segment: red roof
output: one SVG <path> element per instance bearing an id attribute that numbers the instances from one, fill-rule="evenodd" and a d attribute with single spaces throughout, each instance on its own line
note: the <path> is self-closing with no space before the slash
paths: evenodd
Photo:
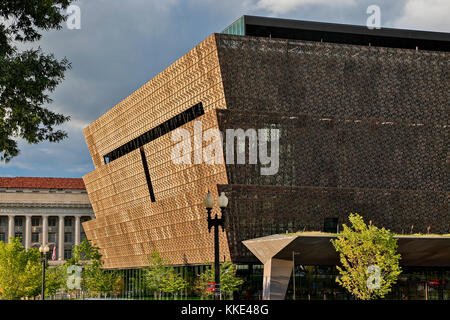
<path id="1" fill-rule="evenodd" d="M 81 178 L 60 178 L 26 177 L 0 177 L 0 188 L 19 188 L 42 189 L 85 189 L 85 184 Z"/>

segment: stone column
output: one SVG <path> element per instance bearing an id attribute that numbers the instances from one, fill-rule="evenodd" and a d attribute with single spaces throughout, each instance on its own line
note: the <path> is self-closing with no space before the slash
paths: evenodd
<path id="1" fill-rule="evenodd" d="M 47 244 L 48 240 L 48 216 L 44 215 L 43 217 L 42 215 L 42 241 L 41 241 L 44 247 Z"/>
<path id="2" fill-rule="evenodd" d="M 263 300 L 284 300 L 291 274 L 293 270 L 293 265 L 292 260 L 285 260 L 272 258 L 264 264 L 263 291 Z"/>
<path id="3" fill-rule="evenodd" d="M 80 216 L 75 216 L 75 245 L 79 245 L 80 243 Z"/>
<path id="4" fill-rule="evenodd" d="M 59 227 L 58 238 L 58 260 L 64 260 L 64 217 L 65 216 L 62 215 L 58 216 L 59 220 L 58 227 Z"/>
<path id="5" fill-rule="evenodd" d="M 29 249 L 31 246 L 31 226 L 32 228 L 31 221 L 31 216 L 27 216 L 29 215 L 25 216 L 25 249 Z"/>
<path id="6" fill-rule="evenodd" d="M 14 217 L 15 219 L 14 215 L 9 215 L 8 218 L 8 242 L 10 243 L 11 241 L 9 239 L 10 237 L 14 237 L 15 235 L 15 233 Z"/>

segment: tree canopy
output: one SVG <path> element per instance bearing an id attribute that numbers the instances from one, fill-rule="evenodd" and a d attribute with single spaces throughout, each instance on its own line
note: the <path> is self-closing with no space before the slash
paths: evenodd
<path id="1" fill-rule="evenodd" d="M 175 296 L 176 297 L 178 293 L 179 292 L 185 289 L 187 285 L 187 282 L 183 279 L 181 275 L 175 271 L 173 267 L 168 267 L 166 275 L 162 280 L 162 284 L 161 289 L 164 292 L 169 293 Z"/>
<path id="2" fill-rule="evenodd" d="M 238 290 L 240 285 L 243 283 L 243 280 L 236 276 L 236 266 L 228 260 L 220 264 L 220 289 L 222 294 L 226 294 L 232 296 L 233 292 Z M 214 293 L 211 291 L 206 291 L 207 282 L 214 282 L 214 264 L 212 264 L 210 268 L 200 275 L 197 282 L 196 288 L 199 293 L 204 296 L 209 296 Z"/>
<path id="3" fill-rule="evenodd" d="M 86 237 L 79 245 L 73 246 L 73 257 L 66 262 L 66 271 L 69 266 L 73 265 L 82 267 L 79 281 L 81 289 L 93 294 L 117 294 L 122 288 L 122 283 L 120 277 L 116 272 L 102 269 L 103 262 L 101 259 L 101 255 L 98 248 L 90 244 Z"/>
<path id="4" fill-rule="evenodd" d="M 397 251 L 397 241 L 394 237 L 393 233 L 383 228 L 379 229 L 370 222 L 368 226 L 359 214 L 351 214 L 349 218 L 351 226 L 343 225 L 343 231 L 336 240 L 330 240 L 340 256 L 341 266 L 337 266 L 341 277 L 335 280 L 357 298 L 363 300 L 382 298 L 391 291 L 392 285 L 396 283 L 398 277 L 401 272 L 399 262 L 401 258 Z"/>
<path id="5" fill-rule="evenodd" d="M 17 238 L 11 237 L 10 243 L 5 243 L 0 240 L 0 298 L 8 300 L 16 300 L 25 297 L 37 296 L 40 292 L 42 267 L 40 263 L 40 255 L 37 249 L 31 249 L 25 250 L 22 245 L 21 238 Z"/>
<path id="6" fill-rule="evenodd" d="M 156 296 L 157 293 L 165 292 L 176 296 L 178 292 L 179 292 L 187 287 L 187 282 L 182 278 L 180 274 L 175 271 L 173 267 L 167 266 L 168 262 L 164 261 L 157 250 L 153 250 L 149 255 L 149 266 L 144 269 L 144 278 L 146 287 L 149 292 L 153 292 Z"/>
<path id="7" fill-rule="evenodd" d="M 70 119 L 70 117 L 56 113 L 43 106 L 52 102 L 49 95 L 64 78 L 64 74 L 71 66 L 67 59 L 57 60 L 53 54 L 44 53 L 40 47 L 20 50 L 16 44 L 31 43 L 41 39 L 41 31 L 59 30 L 67 17 L 63 12 L 74 0 L 53 0 L 39 1 L 17 0 L 1 0 L 0 5 L 0 161 L 8 162 L 20 153 L 16 139 L 20 138 L 31 144 L 35 144 L 43 141 L 58 142 L 67 137 L 67 133 L 62 130 L 55 130 L 55 127 L 62 124 Z"/>
<path id="8" fill-rule="evenodd" d="M 47 295 L 51 296 L 56 294 L 57 292 L 65 287 L 67 280 L 67 275 L 68 277 L 66 270 L 63 265 L 59 265 L 57 266 L 51 266 L 46 269 L 45 290 L 46 295 Z"/>
<path id="9" fill-rule="evenodd" d="M 144 268 L 144 272 L 145 284 L 148 291 L 154 293 L 162 291 L 163 285 L 163 279 L 167 276 L 168 270 L 165 264 L 158 251 L 155 250 L 150 253 L 148 258 L 149 266 Z"/>

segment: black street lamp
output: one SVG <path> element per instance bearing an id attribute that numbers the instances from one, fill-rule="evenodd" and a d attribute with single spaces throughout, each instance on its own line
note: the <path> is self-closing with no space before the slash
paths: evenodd
<path id="1" fill-rule="evenodd" d="M 47 260 L 47 253 L 49 252 L 49 248 L 46 244 L 45 246 L 42 245 L 39 247 L 39 251 L 41 255 L 42 271 L 42 283 L 41 300 L 45 300 L 45 271 Z"/>
<path id="2" fill-rule="evenodd" d="M 215 257 L 214 261 L 215 273 L 215 283 L 214 300 L 220 300 L 220 272 L 219 249 L 219 235 L 218 230 L 221 225 L 223 232 L 225 228 L 225 209 L 228 204 L 228 199 L 223 191 L 218 199 L 219 206 L 221 209 L 221 218 L 218 218 L 217 213 L 215 215 L 214 220 L 211 216 L 211 212 L 214 205 L 214 199 L 209 191 L 204 202 L 208 214 L 207 218 L 208 224 L 208 229 L 210 233 L 213 226 L 214 228 L 214 253 Z"/>

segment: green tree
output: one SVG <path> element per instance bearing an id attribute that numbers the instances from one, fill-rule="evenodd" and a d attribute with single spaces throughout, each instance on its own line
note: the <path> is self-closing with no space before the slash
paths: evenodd
<path id="1" fill-rule="evenodd" d="M 363 300 L 382 298 L 391 290 L 392 285 L 396 283 L 398 277 L 401 272 L 399 264 L 400 256 L 397 252 L 397 241 L 394 237 L 394 234 L 384 228 L 380 229 L 374 226 L 370 222 L 367 226 L 362 217 L 357 214 L 351 214 L 349 217 L 351 228 L 343 224 L 343 231 L 336 240 L 330 240 L 340 256 L 340 261 L 342 266 L 337 266 L 341 277 L 335 280 L 357 298 Z"/>
<path id="2" fill-rule="evenodd" d="M 178 292 L 186 288 L 188 284 L 179 273 L 176 272 L 173 267 L 167 266 L 171 263 L 163 260 L 158 251 L 155 248 L 149 255 L 148 261 L 149 265 L 143 269 L 143 273 L 144 283 L 148 291 L 154 294 L 155 299 L 159 296 L 161 299 L 161 293 L 163 292 L 171 294 L 176 298 Z"/>
<path id="3" fill-rule="evenodd" d="M 80 266 L 82 269 L 81 273 L 80 286 L 83 291 L 88 293 L 97 295 L 117 293 L 121 289 L 120 275 L 116 272 L 102 269 L 103 263 L 99 249 L 95 246 L 91 245 L 87 239 L 85 238 L 82 243 L 73 247 L 73 251 L 72 258 L 66 262 L 66 269 L 72 265 Z"/>
<path id="4" fill-rule="evenodd" d="M 109 271 L 104 273 L 103 281 L 104 285 L 101 292 L 105 294 L 109 294 L 118 295 L 124 290 L 124 283 L 123 279 L 120 274 L 116 271 Z"/>
<path id="5" fill-rule="evenodd" d="M 59 61 L 51 54 L 46 54 L 39 48 L 31 48 L 20 51 L 17 44 L 33 43 L 41 38 L 41 30 L 61 29 L 61 25 L 67 18 L 64 11 L 74 0 L 50 0 L 40 1 L 18 0 L 1 0 L 0 5 L 0 161 L 9 161 L 19 153 L 16 139 L 21 138 L 29 143 L 34 144 L 44 141 L 57 142 L 67 137 L 67 133 L 61 130 L 55 130 L 54 127 L 60 125 L 69 120 L 69 117 L 51 111 L 42 106 L 53 102 L 49 95 L 64 78 L 64 72 L 72 66 L 66 58 Z"/>
<path id="6" fill-rule="evenodd" d="M 101 259 L 101 255 L 98 248 L 90 244 L 86 237 L 79 245 L 74 245 L 72 249 L 72 258 L 67 260 L 67 264 L 71 265 L 95 264 L 97 266 L 101 266 L 103 263 Z"/>
<path id="7" fill-rule="evenodd" d="M 220 264 L 220 288 L 222 295 L 227 295 L 230 297 L 232 296 L 233 292 L 238 290 L 241 284 L 242 286 L 243 280 L 236 276 L 236 266 L 228 260 Z M 206 291 L 207 282 L 214 282 L 214 263 L 204 273 L 200 274 L 197 282 L 196 283 L 196 288 L 199 293 L 203 296 L 211 296 L 214 292 L 210 291 Z"/>
<path id="8" fill-rule="evenodd" d="M 25 297 L 30 297 L 38 295 L 40 291 L 42 267 L 40 261 L 40 253 L 35 249 L 31 249 L 25 250 L 22 245 L 21 238 L 10 237 L 10 243 L 0 242 L 0 296 L 2 299 L 15 300 Z"/>
<path id="9" fill-rule="evenodd" d="M 87 271 L 87 287 L 91 293 L 101 296 L 103 295 L 105 296 L 113 294 L 118 294 L 123 288 L 121 278 L 117 272 L 112 270 L 104 270 L 100 268 L 92 268 L 93 265 L 89 265 Z"/>
<path id="10" fill-rule="evenodd" d="M 159 253 L 156 249 L 150 253 L 148 258 L 149 266 L 143 269 L 144 275 L 144 282 L 146 287 L 148 291 L 153 293 L 156 299 L 158 293 L 160 297 L 163 287 L 163 280 L 166 278 L 169 271 Z"/>
<path id="11" fill-rule="evenodd" d="M 60 289 L 64 289 L 67 281 L 67 274 L 66 270 L 64 266 L 58 265 L 60 266 L 52 266 L 47 268 L 46 271 L 46 279 L 45 283 L 46 291 L 46 295 L 55 295 Z"/>
<path id="12" fill-rule="evenodd" d="M 80 282 L 80 289 L 84 294 L 88 291 L 91 284 L 90 279 L 90 275 L 95 267 L 101 265 L 100 260 L 101 256 L 97 249 L 90 245 L 90 244 L 86 237 L 79 245 L 74 245 L 72 248 L 72 257 L 66 261 L 65 266 L 66 273 L 69 272 L 69 266 L 76 266 L 81 267 Z M 71 278 L 75 279 L 76 275 L 72 268 Z M 74 289 L 66 287 L 68 292 L 74 291 Z M 94 263 L 94 267 L 89 266 Z"/>
<path id="13" fill-rule="evenodd" d="M 181 275 L 176 272 L 173 268 L 168 268 L 166 273 L 162 281 L 161 287 L 161 291 L 172 294 L 176 300 L 177 294 L 177 293 L 186 288 L 187 284 L 187 282 L 183 279 Z"/>

